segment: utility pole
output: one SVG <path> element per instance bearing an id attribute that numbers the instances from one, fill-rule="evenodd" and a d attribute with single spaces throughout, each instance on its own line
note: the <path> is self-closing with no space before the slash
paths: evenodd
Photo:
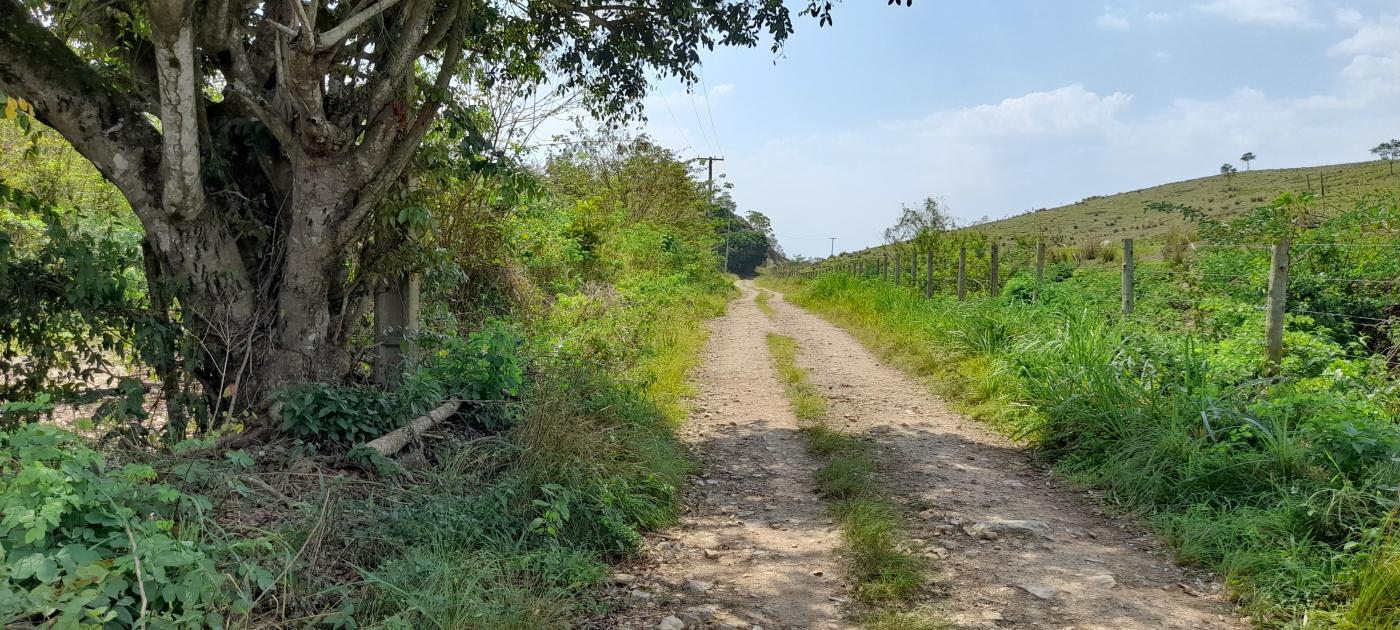
<path id="1" fill-rule="evenodd" d="M 708 164 L 708 173 L 707 182 L 712 196 L 713 195 L 714 189 L 713 183 L 714 177 L 714 173 L 713 169 L 715 161 L 724 161 L 724 158 L 720 157 L 697 157 L 694 161 L 706 161 Z"/>
<path id="2" fill-rule="evenodd" d="M 834 243 L 836 239 L 836 237 L 829 237 L 829 239 L 831 243 L 831 248 L 829 256 L 834 256 Z"/>
<path id="3" fill-rule="evenodd" d="M 709 196 L 709 201 L 713 204 L 715 200 L 714 177 L 714 161 L 724 161 L 723 157 L 697 157 L 694 161 L 706 161 L 708 166 L 707 185 Z M 724 235 L 725 245 L 725 251 L 724 272 L 728 272 L 730 264 L 730 234 L 732 230 L 732 224 L 729 218 L 725 216 L 725 231 Z"/>

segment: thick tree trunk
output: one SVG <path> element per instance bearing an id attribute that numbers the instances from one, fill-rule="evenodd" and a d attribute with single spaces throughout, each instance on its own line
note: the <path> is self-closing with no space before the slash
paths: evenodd
<path id="1" fill-rule="evenodd" d="M 278 323 L 274 335 L 273 352 L 268 365 L 270 384 L 282 387 L 315 380 L 334 381 L 344 377 L 353 360 L 345 346 L 340 317 L 359 319 L 359 313 L 340 313 L 342 306 L 333 299 L 344 291 L 342 271 L 347 257 L 339 244 L 345 226 L 337 220 L 355 206 L 359 182 L 352 180 L 351 171 L 335 161 L 320 162 L 304 159 L 298 161 L 293 174 L 293 202 L 295 221 L 288 227 L 284 262 L 277 300 Z"/>
<path id="2" fill-rule="evenodd" d="M 341 381 L 355 365 L 346 341 L 366 312 L 370 271 L 357 258 L 356 239 L 362 223 L 407 166 L 437 112 L 462 59 L 464 22 L 457 6 L 441 12 L 428 0 L 413 0 L 394 10 L 392 47 L 343 46 L 375 17 L 397 5 L 389 0 L 343 16 L 320 31 L 301 3 L 207 6 L 176 0 L 151 0 L 148 39 L 133 31 L 133 42 L 119 42 L 137 86 L 126 85 L 96 71 L 23 2 L 0 0 L 0 89 L 31 101 L 40 121 L 55 129 L 121 190 L 146 230 L 151 280 L 171 289 L 168 301 L 155 305 L 185 330 L 196 349 L 183 365 L 202 382 L 216 414 L 237 415 L 248 409 L 265 410 L 276 390 L 311 381 Z M 373 65 L 373 76 L 352 87 L 327 76 L 328 68 L 349 58 Z M 437 77 L 431 90 L 418 87 L 416 60 L 439 49 Z M 220 73 L 221 99 L 207 98 L 208 73 Z M 93 11 L 94 19 L 110 19 L 108 12 Z M 253 17 L 259 25 L 250 31 L 244 23 Z"/>
<path id="3" fill-rule="evenodd" d="M 286 218 L 260 248 L 240 248 L 238 237 L 217 218 L 230 214 L 224 209 L 208 208 L 193 220 L 172 223 L 147 222 L 148 240 L 167 284 L 174 287 L 185 327 L 202 352 L 195 372 L 206 389 L 215 415 L 265 411 L 278 390 L 309 382 L 340 382 L 353 368 L 353 356 L 345 346 L 348 335 L 363 316 L 365 300 L 344 299 L 348 253 L 338 244 L 344 224 L 335 222 L 357 201 L 358 189 L 342 170 L 326 164 L 301 163 L 291 166 L 292 195 L 287 207 L 269 212 Z"/>

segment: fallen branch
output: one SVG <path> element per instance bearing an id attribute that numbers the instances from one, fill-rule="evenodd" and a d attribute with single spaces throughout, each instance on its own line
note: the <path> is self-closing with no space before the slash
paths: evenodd
<path id="1" fill-rule="evenodd" d="M 433 427 L 454 414 L 463 402 L 459 400 L 451 400 L 430 411 L 428 414 L 413 419 L 404 426 L 368 442 L 364 446 L 373 449 L 383 456 L 393 455 Z"/>

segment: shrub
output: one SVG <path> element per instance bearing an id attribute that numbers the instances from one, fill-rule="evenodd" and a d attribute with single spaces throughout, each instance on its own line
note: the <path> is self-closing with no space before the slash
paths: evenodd
<path id="1" fill-rule="evenodd" d="M 402 424 L 409 409 L 391 394 L 378 389 L 322 384 L 306 384 L 281 393 L 281 430 L 296 436 L 319 443 L 329 443 L 347 446 L 380 436 Z"/>
<path id="2" fill-rule="evenodd" d="M 424 356 L 421 363 L 421 376 L 440 385 L 444 397 L 475 401 L 501 400 L 518 396 L 524 379 L 522 362 L 519 354 L 523 341 L 519 332 L 502 320 L 488 320 L 483 330 L 469 334 L 465 339 L 454 336 L 420 337 L 420 346 Z"/>
<path id="3" fill-rule="evenodd" d="M 303 385 L 280 393 L 282 430 L 317 443 L 347 446 L 372 439 L 401 426 L 409 419 L 450 398 L 468 401 L 497 401 L 518 396 L 525 378 L 519 351 L 522 342 L 519 333 L 501 321 L 491 320 L 485 328 L 466 337 L 422 335 L 417 338 L 424 357 L 396 391 L 388 392 L 375 388 L 320 384 Z M 498 429 L 509 425 L 510 415 L 504 407 L 492 406 L 473 416 L 488 429 Z"/>
<path id="4" fill-rule="evenodd" d="M 182 507 L 203 503 L 170 486 L 154 482 L 155 472 L 149 465 L 130 464 L 115 469 L 73 435 L 47 425 L 31 425 L 0 435 L 0 576 L 0 625 L 52 624 L 56 627 L 78 627 L 92 624 L 125 626 L 166 624 L 180 626 L 223 626 L 222 608 L 230 602 L 221 586 L 225 581 L 206 552 L 176 517 Z"/>

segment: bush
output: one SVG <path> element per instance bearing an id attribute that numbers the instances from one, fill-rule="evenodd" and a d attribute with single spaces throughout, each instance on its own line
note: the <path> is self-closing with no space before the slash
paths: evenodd
<path id="1" fill-rule="evenodd" d="M 502 320 L 491 319 L 482 330 L 471 333 L 465 339 L 455 336 L 419 337 L 420 350 L 423 354 L 419 377 L 438 384 L 442 398 L 453 398 L 470 401 L 491 401 L 517 397 L 524 380 L 522 361 L 519 355 L 523 341 L 519 332 Z"/>
<path id="2" fill-rule="evenodd" d="M 281 393 L 281 431 L 318 443 L 338 444 L 346 447 L 382 435 L 407 421 L 408 407 L 392 394 L 378 389 L 322 384 L 306 384 Z"/>
<path id="3" fill-rule="evenodd" d="M 226 581 L 188 527 L 181 526 L 177 516 L 183 507 L 207 507 L 202 501 L 154 480 L 156 472 L 148 465 L 130 464 L 115 469 L 73 435 L 46 425 L 30 425 L 0 436 L 0 563 L 0 625 L 54 624 L 56 628 L 88 625 L 151 626 L 223 626 L 222 610 L 231 603 L 222 586 Z"/>
<path id="4" fill-rule="evenodd" d="M 422 335 L 417 338 L 424 356 L 396 391 L 388 392 L 375 388 L 320 384 L 309 384 L 281 392 L 281 430 L 316 443 L 348 446 L 375 438 L 401 426 L 407 421 L 448 399 L 471 401 L 498 401 L 518 396 L 525 378 L 519 351 L 522 341 L 519 333 L 499 320 L 491 320 L 484 329 L 466 337 Z M 475 417 L 486 429 L 498 429 L 509 425 L 510 415 L 503 406 L 484 407 Z"/>

